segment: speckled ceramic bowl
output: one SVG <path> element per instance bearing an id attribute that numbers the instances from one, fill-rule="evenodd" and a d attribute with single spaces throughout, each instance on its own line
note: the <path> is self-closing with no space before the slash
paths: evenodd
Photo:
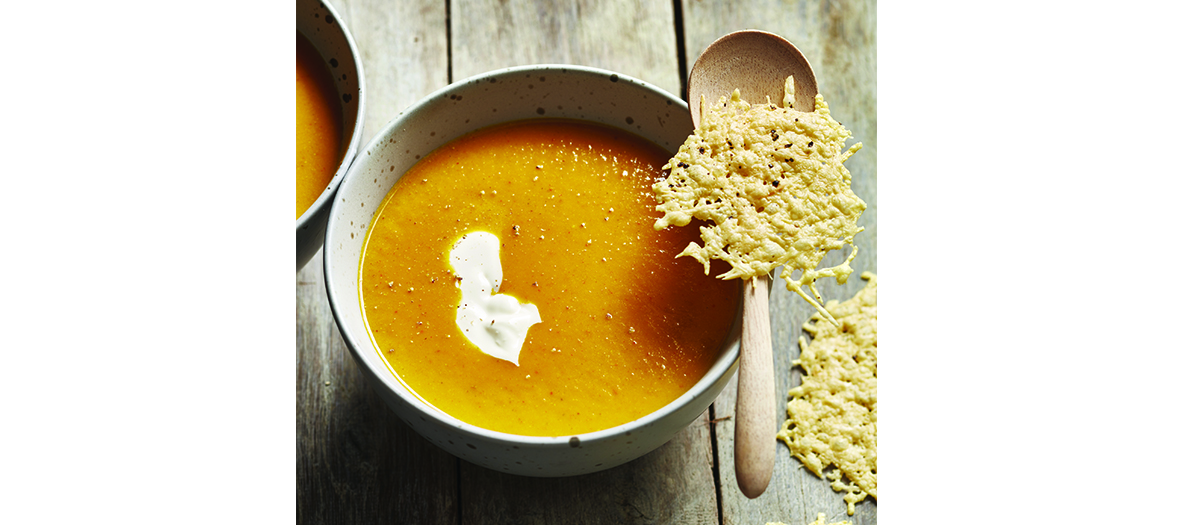
<path id="1" fill-rule="evenodd" d="M 330 208 L 337 189 L 360 147 L 362 137 L 365 100 L 363 71 L 359 53 L 350 33 L 340 20 L 332 6 L 325 0 L 297 0 L 297 31 L 307 37 L 327 62 L 334 79 L 336 90 L 342 101 L 346 146 L 345 153 L 332 180 L 311 207 L 298 218 L 296 228 L 297 270 L 305 265 L 322 246 Z"/>
<path id="2" fill-rule="evenodd" d="M 379 204 L 403 173 L 420 158 L 453 139 L 493 124 L 532 118 L 570 118 L 604 123 L 639 135 L 673 152 L 693 130 L 687 105 L 669 93 L 634 78 L 597 69 L 564 65 L 539 65 L 498 70 L 458 82 L 431 95 L 404 112 L 367 145 L 341 184 L 329 221 L 325 245 L 325 275 L 327 292 L 337 325 L 351 353 L 377 392 L 401 419 L 434 444 L 463 459 L 497 471 L 534 476 L 567 476 L 605 470 L 636 458 L 664 444 L 708 408 L 736 369 L 740 323 L 736 323 L 717 361 L 694 387 L 670 404 L 642 418 L 614 428 L 584 434 L 553 437 L 520 436 L 487 430 L 462 422 L 422 402 L 391 373 L 371 341 L 361 311 L 358 284 L 358 268 L 367 229 Z"/>

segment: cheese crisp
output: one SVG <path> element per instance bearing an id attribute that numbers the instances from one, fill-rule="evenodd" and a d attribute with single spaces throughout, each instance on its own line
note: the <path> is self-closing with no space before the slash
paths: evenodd
<path id="1" fill-rule="evenodd" d="M 710 259 L 723 259 L 733 267 L 720 278 L 750 278 L 768 274 L 776 267 L 785 266 L 781 274 L 788 287 L 826 315 L 814 280 L 834 276 L 842 285 L 852 272 L 851 263 L 858 252 L 852 238 L 864 228 L 855 225 L 867 204 L 851 191 L 851 174 L 842 163 L 863 146 L 859 142 L 844 152 L 844 143 L 852 134 L 833 118 L 823 96 L 816 94 L 814 113 L 794 110 L 793 78 L 787 78 L 783 109 L 769 103 L 753 105 L 741 100 L 737 89 L 727 100 L 723 98 L 709 111 L 703 111 L 702 122 L 663 169 L 671 171 L 653 186 L 662 216 L 655 224 L 655 229 L 687 225 L 694 217 L 714 224 L 700 227 L 703 246 L 692 243 L 678 256 L 691 256 L 703 264 L 707 274 Z M 828 251 L 841 249 L 845 243 L 853 247 L 844 263 L 831 268 L 817 268 Z M 792 278 L 796 269 L 802 273 L 798 280 Z M 802 290 L 807 285 L 812 297 Z"/>
<path id="2" fill-rule="evenodd" d="M 869 281 L 852 299 L 844 302 L 829 301 L 828 310 L 838 321 L 835 325 L 817 322 L 822 318 L 817 314 L 802 328 L 813 336 L 810 344 L 800 337 L 801 356 L 793 363 L 802 367 L 805 373 L 802 384 L 788 391 L 787 418 L 777 436 L 812 473 L 829 479 L 834 490 L 848 492 L 844 497 L 849 515 L 853 515 L 854 505 L 869 495 L 876 499 L 877 471 L 876 397 L 877 347 L 877 298 L 876 275 L 865 271 L 860 277 Z"/>

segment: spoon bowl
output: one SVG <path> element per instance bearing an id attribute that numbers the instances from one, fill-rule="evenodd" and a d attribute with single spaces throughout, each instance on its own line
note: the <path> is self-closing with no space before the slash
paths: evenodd
<path id="1" fill-rule="evenodd" d="M 695 127 L 699 126 L 702 112 L 701 99 L 703 95 L 706 109 L 723 97 L 728 97 L 735 89 L 740 89 L 743 100 L 753 103 L 766 103 L 767 96 L 774 105 L 780 105 L 784 91 L 784 81 L 789 76 L 794 76 L 796 98 L 794 107 L 802 111 L 813 111 L 817 87 L 814 73 L 808 61 L 797 48 L 781 36 L 763 31 L 745 30 L 727 34 L 709 45 L 695 63 L 689 77 L 687 89 L 691 116 Z"/>
<path id="2" fill-rule="evenodd" d="M 692 121 L 696 129 L 700 127 L 702 111 L 738 89 L 743 100 L 753 103 L 782 104 L 786 77 L 794 76 L 795 95 L 794 108 L 803 111 L 813 111 L 817 90 L 815 76 L 807 59 L 786 39 L 768 32 L 749 30 L 730 33 L 713 42 L 696 61 L 690 75 L 687 90 Z M 768 294 L 770 274 L 749 279 L 744 282 L 742 326 L 738 376 L 738 390 L 735 415 L 734 454 L 736 480 L 743 494 L 750 499 L 760 496 L 768 485 L 774 469 L 777 425 L 774 366 L 770 332 Z"/>

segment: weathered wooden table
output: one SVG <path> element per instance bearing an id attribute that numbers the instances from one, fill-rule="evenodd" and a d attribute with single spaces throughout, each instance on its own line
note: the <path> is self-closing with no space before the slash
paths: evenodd
<path id="1" fill-rule="evenodd" d="M 388 410 L 365 382 L 338 334 L 325 295 L 321 252 L 297 276 L 297 515 L 301 523 L 662 523 L 809 524 L 822 512 L 831 520 L 847 519 L 842 496 L 802 467 L 780 442 L 771 487 L 758 499 L 748 500 L 739 492 L 733 473 L 733 412 L 736 393 L 732 382 L 709 410 L 667 444 L 638 460 L 604 472 L 571 478 L 525 478 L 493 472 L 455 458 L 422 439 Z M 854 178 L 854 191 L 868 203 L 853 269 L 876 271 L 876 1 L 766 0 L 709 1 L 701 0 L 332 0 L 360 47 L 369 95 L 364 134 L 366 141 L 410 104 L 451 82 L 494 69 L 533 63 L 566 63 L 604 68 L 640 78 L 683 98 L 688 72 L 705 46 L 734 29 L 761 29 L 785 36 L 807 56 L 834 114 L 865 146 L 846 163 Z M 771 292 L 771 315 L 776 368 L 779 423 L 786 417 L 787 388 L 800 383 L 800 371 L 789 363 L 798 356 L 800 327 L 813 311 L 778 282 Z M 863 283 L 854 277 L 844 287 L 823 283 L 824 298 L 847 299 Z M 870 498 L 857 506 L 854 524 L 876 523 L 876 502 Z"/>

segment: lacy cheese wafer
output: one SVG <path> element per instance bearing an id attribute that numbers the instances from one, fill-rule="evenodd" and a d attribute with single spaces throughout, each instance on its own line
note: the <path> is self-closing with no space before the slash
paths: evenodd
<path id="1" fill-rule="evenodd" d="M 768 103 L 753 105 L 741 100 L 737 90 L 705 112 L 700 125 L 664 168 L 668 175 L 652 186 L 663 216 L 655 222 L 655 229 L 687 225 L 694 217 L 712 223 L 701 227 L 702 246 L 692 242 L 679 256 L 690 256 L 702 263 L 707 274 L 711 258 L 727 261 L 733 268 L 719 277 L 748 279 L 767 274 L 780 265 L 788 288 L 806 299 L 815 308 L 824 313 L 821 297 L 813 282 L 820 277 L 834 277 L 843 285 L 852 271 L 851 262 L 858 252 L 852 238 L 863 229 L 855 223 L 868 205 L 851 190 L 851 174 L 842 164 L 863 145 L 858 143 L 844 151 L 844 143 L 852 134 L 831 116 L 830 109 L 821 95 L 816 95 L 814 112 L 796 111 L 793 107 L 793 79 L 786 79 L 786 108 Z M 841 249 L 846 243 L 853 248 L 844 262 L 832 268 L 818 268 L 828 251 Z M 804 293 L 805 285 L 812 295 Z"/>

